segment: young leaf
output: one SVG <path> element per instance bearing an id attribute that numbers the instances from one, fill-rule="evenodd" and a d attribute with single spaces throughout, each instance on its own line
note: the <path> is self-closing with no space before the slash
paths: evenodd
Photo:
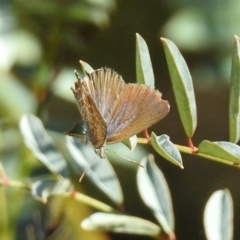
<path id="1" fill-rule="evenodd" d="M 71 68 L 65 68 L 61 70 L 58 75 L 55 79 L 52 84 L 52 90 L 54 94 L 55 95 L 65 100 L 70 101 L 75 103 L 76 100 L 75 99 L 71 90 L 70 91 L 70 86 L 73 85 L 74 80 L 73 69 Z"/>
<path id="2" fill-rule="evenodd" d="M 161 38 L 163 45 L 166 57 L 172 83 L 174 93 L 180 116 L 186 135 L 190 138 L 192 137 L 196 128 L 197 122 L 196 104 L 195 100 L 195 96 L 192 82 L 192 78 L 186 63 L 180 52 L 176 46 L 173 42 L 165 38 Z"/>
<path id="3" fill-rule="evenodd" d="M 81 223 L 81 227 L 86 230 L 100 230 L 118 233 L 134 234 L 143 235 L 149 236 L 157 238 L 160 235 L 161 231 L 160 227 L 153 223 L 143 219 L 136 217 L 116 214 L 104 213 L 95 213 L 86 219 Z"/>
<path id="4" fill-rule="evenodd" d="M 19 126 L 26 145 L 32 152 L 35 157 L 40 161 L 53 173 L 57 175 L 61 178 L 68 178 L 68 171 L 66 162 L 62 155 L 56 148 L 53 143 L 52 139 L 48 136 L 44 128 L 40 119 L 33 115 L 29 114 L 30 115 L 24 115 L 20 120 Z"/>
<path id="5" fill-rule="evenodd" d="M 121 188 L 117 177 L 112 167 L 109 162 L 105 159 L 101 158 L 94 153 L 92 146 L 86 145 L 75 139 L 71 137 L 66 137 L 67 147 L 70 153 L 74 160 L 77 164 L 81 172 L 80 174 L 88 168 L 89 168 L 86 173 L 85 177 L 89 178 L 99 189 L 109 197 L 112 201 L 118 205 L 121 205 L 123 202 L 123 197 Z"/>
<path id="6" fill-rule="evenodd" d="M 140 195 L 144 202 L 150 209 L 156 218 L 164 232 L 168 234 L 172 234 L 174 227 L 174 220 L 172 204 L 170 193 L 165 179 L 162 173 L 159 169 L 155 163 L 152 155 L 148 155 L 150 156 L 144 158 L 141 162 L 142 165 L 146 167 L 146 169 L 138 168 L 137 177 L 137 184 Z"/>
<path id="7" fill-rule="evenodd" d="M 79 62 L 82 68 L 84 75 L 87 73 L 90 73 L 94 71 L 94 69 L 87 63 L 81 60 Z"/>
<path id="8" fill-rule="evenodd" d="M 208 239 L 209 240 L 232 240 L 233 238 L 233 205 L 231 196 L 230 192 L 226 189 L 224 190 L 220 190 L 213 193 L 209 199 L 206 205 L 204 212 L 204 222 L 205 232 Z"/>
<path id="9" fill-rule="evenodd" d="M 232 143 L 223 141 L 219 142 L 212 142 L 205 140 L 201 142 L 198 148 L 198 152 L 201 153 L 210 155 L 224 161 L 227 161 L 235 163 L 240 164 L 240 146 L 237 145 Z"/>
<path id="10" fill-rule="evenodd" d="M 155 136 L 157 135 L 153 132 L 152 131 L 151 138 L 151 142 L 154 149 L 163 157 L 174 164 L 180 167 L 181 168 L 183 168 L 183 165 L 181 155 L 179 151 L 171 141 L 170 142 L 169 136 L 168 136 L 164 134 L 160 136 Z"/>
<path id="11" fill-rule="evenodd" d="M 138 34 L 136 34 L 136 69 L 137 83 L 146 85 L 154 88 L 155 85 L 154 80 L 154 76 L 153 72 L 152 65 L 149 52 L 148 47 L 144 39 Z"/>
<path id="12" fill-rule="evenodd" d="M 236 143 L 239 141 L 240 137 L 240 39 L 238 36 L 234 36 L 234 50 L 232 58 L 231 82 L 230 96 L 229 111 L 229 137 L 231 142 Z"/>
<path id="13" fill-rule="evenodd" d="M 47 179 L 49 180 L 41 180 L 37 181 L 32 185 L 32 189 L 31 190 L 32 194 L 36 199 L 41 201 L 45 203 L 47 202 L 48 197 L 52 196 L 61 195 L 61 193 L 63 193 L 71 191 L 73 188 L 73 187 L 68 179 L 63 180 L 59 181 L 53 180 Z"/>
<path id="14" fill-rule="evenodd" d="M 134 150 L 137 144 L 137 137 L 138 136 L 134 135 L 133 136 L 121 142 L 126 146 L 132 151 Z"/>

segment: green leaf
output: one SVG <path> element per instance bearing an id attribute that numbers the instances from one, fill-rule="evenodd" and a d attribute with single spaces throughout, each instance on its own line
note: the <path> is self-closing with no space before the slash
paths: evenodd
<path id="1" fill-rule="evenodd" d="M 73 84 L 75 80 L 75 77 L 73 73 L 75 71 L 71 68 L 65 68 L 61 70 L 56 79 L 53 81 L 51 90 L 52 89 L 55 95 L 65 100 L 70 101 L 76 103 L 76 99 L 75 99 L 73 94 L 70 88 Z"/>
<path id="2" fill-rule="evenodd" d="M 30 115 L 24 115 L 20 120 L 19 126 L 26 145 L 32 152 L 34 156 L 46 166 L 51 172 L 55 174 L 62 179 L 63 178 L 68 178 L 68 170 L 66 162 L 62 155 L 56 148 L 51 138 L 47 134 L 40 119 L 33 115 L 29 114 Z"/>
<path id="3" fill-rule="evenodd" d="M 122 143 L 126 146 L 132 151 L 134 150 L 137 145 L 137 140 L 138 142 L 137 137 L 136 135 L 133 136 L 127 139 L 122 141 Z"/>
<path id="4" fill-rule="evenodd" d="M 6 118 L 10 119 L 19 120 L 22 115 L 27 113 L 28 112 L 35 112 L 37 107 L 37 103 L 36 99 L 32 93 L 22 84 L 13 76 L 9 74 L 6 74 L 0 71 L 0 103 L 1 115 L 4 112 Z"/>
<path id="5" fill-rule="evenodd" d="M 180 168 L 184 168 L 183 165 L 181 155 L 179 151 L 174 144 L 170 141 L 169 136 L 168 136 L 164 134 L 160 136 L 155 136 L 157 135 L 153 132 L 152 131 L 151 138 L 151 143 L 154 149 L 163 157 L 167 160 L 180 167 Z"/>
<path id="6" fill-rule="evenodd" d="M 208 240 L 232 240 L 233 238 L 233 207 L 232 198 L 230 193 L 229 190 L 225 189 L 226 190 L 219 190 L 213 193 L 209 199 L 205 207 L 204 214 L 204 226 L 206 235 Z"/>
<path id="7" fill-rule="evenodd" d="M 35 199 L 39 200 L 45 203 L 47 202 L 48 197 L 53 196 L 60 195 L 63 193 L 69 192 L 69 191 L 73 190 L 73 186 L 71 185 L 70 181 L 66 179 L 61 181 L 58 181 L 50 179 L 45 179 L 47 180 L 42 180 L 36 181 L 34 184 L 33 182 L 31 190 L 33 197 L 34 195 Z"/>
<path id="8" fill-rule="evenodd" d="M 79 62 L 82 68 L 84 75 L 86 75 L 86 73 L 90 73 L 94 71 L 94 69 L 87 63 L 81 60 Z"/>
<path id="9" fill-rule="evenodd" d="M 110 23 L 110 12 L 115 8 L 111 1 L 107 1 L 107 4 L 110 3 L 108 7 L 105 3 L 105 7 L 101 6 L 95 6 L 91 3 L 89 7 L 89 4 L 83 3 L 86 1 L 81 1 L 76 4 L 69 4 L 72 5 L 68 8 L 67 8 L 63 15 L 64 18 L 67 19 L 67 22 L 72 21 L 70 22 L 81 23 L 86 23 L 94 25 L 99 28 L 107 27 Z"/>
<path id="10" fill-rule="evenodd" d="M 75 139 L 71 137 L 67 137 L 67 147 L 71 155 L 78 167 L 81 175 L 86 169 L 88 169 L 85 175 L 92 183 L 96 186 L 109 198 L 116 204 L 119 206 L 123 204 L 123 197 L 121 187 L 118 179 L 111 165 L 106 158 L 101 158 L 97 155 L 95 153 L 91 145 L 86 145 Z M 94 164 L 91 169 L 91 164 Z"/>
<path id="11" fill-rule="evenodd" d="M 174 224 L 174 220 L 172 204 L 171 198 L 167 183 L 165 179 L 163 174 L 154 162 L 153 155 L 148 155 L 150 156 L 146 157 L 140 162 L 146 169 L 138 168 L 137 177 L 137 184 L 140 195 L 144 202 L 146 206 L 148 206 L 156 218 L 165 233 L 169 234 L 173 233 Z"/>
<path id="12" fill-rule="evenodd" d="M 173 42 L 165 38 L 161 38 L 163 45 L 166 57 L 172 83 L 174 93 L 180 116 L 186 135 L 190 138 L 192 137 L 196 128 L 197 122 L 196 104 L 194 91 L 193 89 L 192 78 L 186 63 L 180 52 L 176 46 Z"/>
<path id="13" fill-rule="evenodd" d="M 151 222 L 137 217 L 122 215 L 106 213 L 95 213 L 86 219 L 81 223 L 81 227 L 85 230 L 99 230 L 112 232 L 119 233 L 134 234 L 150 236 L 157 238 L 160 235 L 161 231 L 160 227 L 155 224 Z"/>
<path id="14" fill-rule="evenodd" d="M 235 163 L 240 164 L 240 146 L 237 145 L 232 143 L 223 141 L 219 142 L 212 142 L 205 140 L 199 144 L 198 151 L 200 153 L 211 155 L 211 156 L 219 158 L 221 160 Z"/>
<path id="15" fill-rule="evenodd" d="M 149 52 L 148 47 L 144 39 L 138 34 L 136 34 L 136 69 L 137 83 L 146 85 L 153 88 L 155 87 L 154 80 L 155 82 L 154 77 L 152 66 L 152 65 Z"/>
<path id="16" fill-rule="evenodd" d="M 230 96 L 229 111 L 229 137 L 230 141 L 235 143 L 239 141 L 240 137 L 240 39 L 238 36 L 234 36 L 234 50 L 232 58 L 231 82 Z"/>

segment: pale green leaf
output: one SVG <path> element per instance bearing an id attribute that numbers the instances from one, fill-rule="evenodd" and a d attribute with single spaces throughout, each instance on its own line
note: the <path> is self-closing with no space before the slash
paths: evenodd
<path id="1" fill-rule="evenodd" d="M 216 157 L 220 160 L 226 161 L 234 163 L 240 164 L 240 146 L 237 145 L 230 142 L 223 141 L 219 142 L 212 142 L 205 140 L 199 144 L 198 151 L 200 153 L 206 154 L 211 156 Z"/>
<path id="2" fill-rule="evenodd" d="M 90 144 L 86 145 L 75 139 L 71 137 L 67 137 L 66 142 L 67 140 L 67 147 L 72 157 L 79 168 L 79 178 L 85 170 L 88 169 L 84 176 L 92 182 L 109 198 L 117 205 L 122 205 L 123 201 L 123 197 L 121 187 L 118 179 L 109 161 L 105 158 L 101 158 L 95 154 L 93 147 Z"/>
<path id="3" fill-rule="evenodd" d="M 208 240 L 232 240 L 233 238 L 233 204 L 231 195 L 229 191 L 230 190 L 224 189 L 226 190 L 219 190 L 213 193 L 209 199 L 205 207 L 204 214 L 204 226 L 206 235 Z"/>
<path id="4" fill-rule="evenodd" d="M 159 236 L 161 232 L 161 228 L 155 224 L 149 221 L 136 217 L 116 214 L 102 213 L 95 213 L 86 219 L 81 223 L 81 227 L 86 230 L 99 230 L 118 233 L 134 234 L 150 236 L 155 238 Z"/>
<path id="5" fill-rule="evenodd" d="M 136 148 L 137 144 L 137 136 L 135 135 L 127 139 L 122 141 L 122 143 L 126 146 L 132 151 Z"/>
<path id="6" fill-rule="evenodd" d="M 151 143 L 154 149 L 163 157 L 174 164 L 180 167 L 181 168 L 183 168 L 183 165 L 181 155 L 179 151 L 174 144 L 170 141 L 169 136 L 166 135 L 156 136 L 157 135 L 153 132 L 152 131 L 151 138 Z"/>
<path id="7" fill-rule="evenodd" d="M 232 58 L 231 82 L 230 94 L 229 111 L 229 135 L 230 141 L 236 143 L 239 141 L 240 137 L 240 39 L 237 35 L 234 38 L 234 50 Z"/>
<path id="8" fill-rule="evenodd" d="M 50 171 L 56 175 L 61 178 L 68 178 L 68 170 L 66 162 L 62 154 L 58 151 L 53 142 L 46 132 L 42 123 L 40 119 L 33 115 L 29 114 L 30 115 L 24 115 L 21 119 L 19 124 L 20 130 L 24 139 L 26 145 L 32 152 L 35 157 L 47 167 Z"/>
<path id="9" fill-rule="evenodd" d="M 36 199 L 41 201 L 45 203 L 47 202 L 48 197 L 53 196 L 60 195 L 63 193 L 69 192 L 69 191 L 73 190 L 73 186 L 71 185 L 70 181 L 66 179 L 59 181 L 54 180 L 50 179 L 46 179 L 44 180 L 40 180 L 33 183 L 32 186 L 31 190 L 32 194 Z"/>
<path id="10" fill-rule="evenodd" d="M 169 70 L 173 88 L 174 93 L 180 116 L 185 132 L 188 137 L 192 137 L 196 128 L 197 124 L 197 115 L 195 97 L 192 80 L 189 70 L 185 61 L 183 57 L 175 44 L 171 41 L 164 38 L 160 38 L 163 44 Z"/>
<path id="11" fill-rule="evenodd" d="M 136 34 L 136 69 L 137 83 L 144 84 L 150 87 L 154 88 L 155 84 L 154 76 L 153 72 L 152 65 L 148 48 L 146 43 L 144 39 L 138 34 Z"/>
<path id="12" fill-rule="evenodd" d="M 146 206 L 148 206 L 159 223 L 165 233 L 169 234 L 173 233 L 174 225 L 174 218 L 171 198 L 167 183 L 162 172 L 160 170 L 155 163 L 152 155 L 148 155 L 150 156 L 144 158 L 140 163 L 146 168 L 144 169 L 139 167 L 137 174 L 137 184 L 140 195 L 144 202 Z"/>

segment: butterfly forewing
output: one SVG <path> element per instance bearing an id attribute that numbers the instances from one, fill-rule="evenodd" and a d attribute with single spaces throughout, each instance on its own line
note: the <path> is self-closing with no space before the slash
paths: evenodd
<path id="1" fill-rule="evenodd" d="M 86 78 L 85 76 L 84 80 L 80 80 L 80 78 L 75 84 L 75 89 L 72 88 L 74 94 L 77 101 L 80 114 L 83 120 L 87 122 L 90 135 L 90 139 L 92 143 L 95 147 L 99 147 L 103 145 L 105 141 L 106 135 L 106 128 L 107 130 L 106 122 L 102 117 L 95 104 L 91 96 L 87 90 L 85 84 Z"/>
<path id="2" fill-rule="evenodd" d="M 86 112 L 85 109 L 86 107 L 84 101 L 85 95 L 83 91 L 82 81 L 79 78 L 78 81 L 73 84 L 75 85 L 71 87 L 71 91 L 72 90 L 75 97 L 77 101 L 77 105 L 82 119 L 83 120 L 87 122 Z"/>
<path id="3" fill-rule="evenodd" d="M 105 143 L 107 128 L 105 119 L 104 118 L 103 119 L 94 102 L 90 95 L 88 95 L 85 100 L 87 106 L 86 110 L 86 114 L 88 119 L 88 123 L 90 134 L 90 138 L 93 145 L 94 146 L 97 148 L 103 146 L 104 142 Z"/>
<path id="4" fill-rule="evenodd" d="M 114 143 L 119 142 L 136 134 L 149 127 L 160 120 L 166 116 L 169 111 L 169 106 L 168 102 L 161 99 L 161 93 L 144 85 L 130 84 L 125 85 L 124 89 L 118 100 L 114 104 L 112 113 L 111 118 L 107 123 L 107 143 Z"/>
<path id="5" fill-rule="evenodd" d="M 89 92 L 98 110 L 103 118 L 108 122 L 108 120 L 111 115 L 111 113 L 113 109 L 112 107 L 119 97 L 125 85 L 125 84 L 120 75 L 108 68 L 102 68 L 100 69 L 95 71 L 87 76 L 89 77 L 84 79 L 84 85 L 85 91 Z"/>

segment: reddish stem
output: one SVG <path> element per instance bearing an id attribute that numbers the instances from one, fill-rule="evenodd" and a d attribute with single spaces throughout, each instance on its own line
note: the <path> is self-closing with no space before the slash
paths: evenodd
<path id="1" fill-rule="evenodd" d="M 234 166 L 239 166 L 240 164 L 238 163 L 233 163 Z"/>
<path id="2" fill-rule="evenodd" d="M 5 172 L 3 171 L 2 170 L 0 174 L 1 176 L 3 185 L 5 186 L 9 186 L 9 181 L 7 176 Z"/>
<path id="3" fill-rule="evenodd" d="M 197 153 L 198 150 L 194 145 L 191 138 L 189 137 L 187 137 L 187 142 L 188 148 L 189 146 L 192 150 L 192 153 Z"/>
<path id="4" fill-rule="evenodd" d="M 119 208 L 118 208 L 121 213 L 125 213 L 125 209 L 123 205 L 120 205 Z"/>
<path id="5" fill-rule="evenodd" d="M 143 131 L 144 137 L 150 142 L 151 141 L 150 137 L 148 133 L 148 130 L 146 129 L 144 130 Z"/>
<path id="6" fill-rule="evenodd" d="M 70 192 L 70 196 L 74 198 L 76 194 L 76 192 L 77 191 L 73 190 Z"/>
<path id="7" fill-rule="evenodd" d="M 161 240 L 176 240 L 175 234 L 173 232 L 167 235 L 165 234 L 161 234 L 160 239 Z"/>

